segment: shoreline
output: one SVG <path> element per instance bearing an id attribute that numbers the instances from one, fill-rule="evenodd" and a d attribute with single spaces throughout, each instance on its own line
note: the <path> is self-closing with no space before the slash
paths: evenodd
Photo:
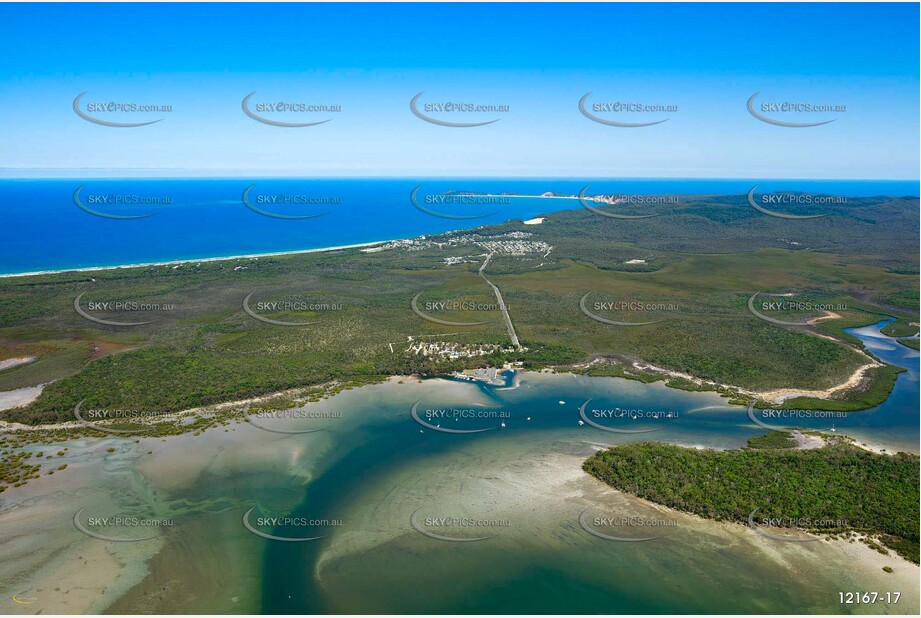
<path id="1" fill-rule="evenodd" d="M 733 392 L 738 395 L 756 397 L 769 403 L 782 404 L 786 399 L 798 397 L 807 397 L 823 400 L 832 400 L 832 396 L 836 393 L 849 390 L 860 386 L 864 380 L 864 374 L 869 370 L 886 364 L 873 361 L 859 367 L 843 382 L 825 389 L 811 390 L 788 388 L 776 389 L 769 391 L 754 391 L 741 387 L 702 378 L 674 370 L 665 369 L 643 361 L 631 360 L 623 363 L 615 362 L 614 365 L 627 365 L 631 368 L 643 372 L 647 371 L 653 374 L 688 380 L 698 386 L 706 386 L 713 387 L 712 391 L 717 392 L 721 389 Z M 610 361 L 604 357 L 598 357 L 587 363 L 576 365 L 580 368 L 589 369 L 596 365 L 605 364 Z M 668 379 L 664 384 L 670 388 L 677 388 L 668 385 Z M 623 379 L 637 379 L 631 377 L 627 377 Z"/>
<path id="2" fill-rule="evenodd" d="M 161 491 L 181 492 L 202 472 L 210 469 L 221 470 L 231 459 L 242 470 L 271 469 L 277 464 L 291 476 L 306 479 L 319 471 L 311 467 L 285 468 L 287 460 L 325 448 L 320 442 L 305 450 L 295 441 L 281 442 L 272 433 L 261 433 L 241 424 L 227 427 L 230 433 L 218 429 L 196 436 L 190 433 L 144 439 L 137 445 L 132 439 L 102 438 L 83 447 L 84 452 L 102 453 L 107 445 L 124 441 L 144 478 Z M 89 542 L 80 543 L 65 559 L 81 555 L 92 568 L 82 570 L 67 580 L 70 587 L 84 590 L 79 599 L 69 598 L 52 588 L 66 565 L 53 560 L 39 565 L 34 580 L 14 580 L 40 601 L 33 607 L 44 610 L 66 606 L 71 612 L 76 604 L 91 613 L 140 608 L 159 608 L 160 594 L 177 574 L 192 574 L 192 569 L 162 572 L 163 564 L 176 564 L 175 558 L 197 548 L 188 535 L 130 559 Z M 882 556 L 861 543 L 831 542 L 814 557 L 800 554 L 798 548 L 779 546 L 752 534 L 745 526 L 727 522 L 714 522 L 693 514 L 675 514 L 679 518 L 703 533 L 698 538 L 714 534 L 739 552 L 760 551 L 767 562 L 788 561 L 797 568 L 808 569 L 820 560 L 838 557 L 868 585 L 897 585 L 916 577 L 919 568 L 898 555 Z M 71 533 L 71 512 L 81 505 L 76 496 L 55 502 L 49 498 L 62 495 L 62 488 L 82 484 L 83 479 L 99 479 L 106 459 L 88 459 L 73 451 L 70 469 L 79 476 L 42 477 L 42 485 L 26 485 L 13 494 L 5 492 L 4 497 L 29 506 L 4 513 L 7 518 L 15 512 L 21 527 L 9 532 L 27 531 L 35 516 L 57 517 L 56 531 L 69 541 Z M 570 521 L 579 510 L 593 503 L 600 507 L 621 503 L 610 487 L 583 473 L 580 463 L 585 456 L 564 452 L 545 459 L 535 476 L 551 483 L 538 495 L 559 495 L 551 510 Z M 500 495 L 515 501 L 501 500 L 509 513 L 533 498 L 534 487 L 528 482 L 530 467 L 506 470 L 496 488 Z M 233 599 L 214 597 L 214 607 L 226 612 L 255 603 L 259 589 L 254 571 L 240 567 L 232 577 L 243 584 Z M 325 551 L 316 565 L 322 575 L 335 558 L 349 555 L 367 539 L 347 530 L 330 550 Z M 242 563 L 254 565 L 261 554 L 251 538 L 239 533 L 244 544 L 227 545 L 254 559 Z M 413 483 L 411 475 L 403 480 L 411 495 L 428 497 L 426 486 Z M 348 397 L 350 402 L 372 398 L 362 387 L 336 394 Z M 409 388 L 422 388 L 409 380 L 414 376 L 391 376 L 385 388 L 394 388 L 403 378 Z M 201 562 L 225 560 L 228 554 L 219 548 L 204 554 Z M 655 512 L 670 512 L 652 502 L 649 507 L 640 503 L 638 514 L 651 516 Z M 364 502 L 390 509 L 399 506 L 392 495 L 386 500 Z M 402 511 L 386 521 L 405 525 Z M 488 442 L 476 445 L 479 453 L 492 452 Z M 502 489 L 527 488 L 520 497 Z M 362 508 L 355 515 L 360 518 L 377 514 Z M 882 566 L 895 566 L 896 575 L 883 573 Z M 448 388 L 456 388 L 449 379 L 438 378 Z M 145 454 L 154 443 L 159 445 L 154 454 Z M 204 531 L 202 520 L 189 524 Z M 534 376 L 549 375 L 544 372 L 520 372 Z M 906 596 L 904 602 L 916 603 L 916 597 Z M 173 587 L 167 588 L 172 595 L 183 592 Z M 412 402 L 413 392 L 400 395 Z M 469 452 L 453 458 L 466 461 Z M 631 496 L 630 505 L 643 501 Z M 462 475 L 463 468 L 448 467 Z M 317 401 L 311 406 L 328 406 Z M 488 463 L 481 456 L 473 460 Z"/>
<path id="3" fill-rule="evenodd" d="M 242 259 L 256 259 L 264 257 L 274 257 L 373 247 L 383 244 L 416 239 L 425 236 L 474 231 L 478 226 L 473 227 L 412 236 L 332 246 L 267 252 L 197 258 L 184 258 L 169 260 L 110 265 L 98 265 L 56 268 L 26 272 L 0 273 L 0 280 L 11 278 L 62 274 L 160 266 L 172 266 L 184 264 L 214 262 Z M 567 200 L 572 201 L 584 200 L 606 205 L 612 205 L 612 203 L 596 197 L 581 197 L 577 195 L 557 195 L 537 194 L 533 195 L 492 193 L 462 193 L 460 194 L 517 199 Z M 680 198 L 715 195 L 731 195 L 705 192 L 703 193 L 651 193 L 643 195 L 658 197 L 664 196 Z M 529 225 L 543 223 L 548 213 L 527 220 Z M 0 180 L 59 180 L 56 178 L 5 178 L 0 175 Z M 826 311 L 828 315 L 810 320 L 811 324 L 826 319 L 832 319 L 835 314 Z M 672 179 L 651 178 L 655 180 L 694 180 L 680 178 Z M 124 178 L 124 180 L 148 180 L 145 178 Z M 889 199 L 900 199 L 896 196 L 883 195 Z M 735 179 L 705 179 L 709 180 L 737 180 Z M 194 180 L 204 180 L 207 178 L 190 178 Z M 807 182 L 823 182 L 819 179 Z M 628 178 L 616 180 L 638 180 Z M 857 197 L 875 197 L 873 196 L 853 196 Z M 532 178 L 524 178 L 520 180 L 529 180 Z M 857 180 L 851 182 L 864 182 Z"/>
<path id="4" fill-rule="evenodd" d="M 318 248 L 250 254 L 202 258 L 196 259 L 192 258 L 167 261 L 107 266 L 96 266 L 37 271 L 17 273 L 0 274 L 0 279 L 70 273 L 75 272 L 90 272 L 158 266 L 169 266 L 193 263 L 215 262 L 242 259 L 252 259 L 334 251 L 375 246 L 406 239 L 393 239 Z"/>
<path id="5" fill-rule="evenodd" d="M 830 401 L 835 393 L 854 389 L 865 383 L 867 370 L 887 365 L 873 359 L 863 350 L 855 350 L 871 361 L 860 366 L 843 382 L 825 389 L 812 390 L 789 388 L 776 389 L 769 391 L 755 391 L 702 378 L 674 370 L 665 369 L 643 361 L 621 359 L 633 369 L 674 378 L 685 379 L 699 386 L 708 386 L 714 393 L 724 389 L 743 396 L 754 397 L 771 404 L 782 405 L 788 398 L 807 397 L 825 401 Z M 164 418 L 178 418 L 198 414 L 213 414 L 227 408 L 266 401 L 279 397 L 290 396 L 314 388 L 330 387 L 331 383 L 301 386 L 239 400 L 225 401 L 191 408 L 163 415 Z M 84 427 L 79 421 L 65 421 L 56 423 L 31 425 L 0 419 L 0 431 L 56 429 L 72 429 Z M 597 357 L 588 362 L 574 366 L 589 369 L 597 364 L 605 364 L 611 361 L 603 357 Z M 421 375 L 384 375 L 384 382 L 407 379 L 422 379 Z M 527 372 L 538 374 L 545 373 L 560 374 L 559 367 L 547 367 Z M 452 379 L 452 374 L 430 376 L 435 378 Z M 664 386 L 678 390 L 685 390 L 669 385 L 666 378 Z M 630 380 L 637 380 L 628 376 L 612 376 Z M 526 371 L 516 370 L 517 379 Z M 37 398 L 41 390 L 32 397 Z M 888 399 L 890 392 L 883 401 Z"/>
<path id="6" fill-rule="evenodd" d="M 687 380 L 698 386 L 717 392 L 726 391 L 737 396 L 754 397 L 769 404 L 782 405 L 787 399 L 803 397 L 824 401 L 834 401 L 833 396 L 839 393 L 851 391 L 870 384 L 870 378 L 866 375 L 868 371 L 881 367 L 892 366 L 907 370 L 907 368 L 880 360 L 871 355 L 865 345 L 860 348 L 847 347 L 865 358 L 868 362 L 859 366 L 841 383 L 822 389 L 791 388 L 787 387 L 761 391 L 755 391 L 738 386 L 698 377 L 693 375 L 660 367 L 644 361 L 615 356 L 595 355 L 590 361 L 573 366 L 590 370 L 594 365 L 612 363 L 619 366 L 626 366 L 642 373 L 647 372 L 657 375 Z M 812 335 L 841 344 L 845 343 L 840 340 L 822 333 L 810 331 Z M 814 318 L 811 322 L 829 319 L 838 319 L 842 316 L 826 311 L 827 315 Z M 858 329 L 869 328 L 881 322 L 877 321 L 853 328 Z M 880 329 L 876 333 L 884 338 L 895 341 L 900 339 L 883 334 Z M 892 392 L 891 388 L 885 398 L 879 405 L 887 400 Z M 621 376 L 626 378 L 640 380 L 636 377 Z M 671 388 L 678 388 L 669 386 L 667 378 L 664 383 Z M 863 410 L 852 410 L 848 412 L 857 412 Z"/>
<path id="7" fill-rule="evenodd" d="M 167 422 L 182 419 L 191 416 L 211 416 L 216 415 L 228 409 L 271 401 L 275 399 L 288 397 L 293 398 L 304 395 L 315 389 L 332 389 L 343 382 L 334 380 L 320 384 L 296 387 L 241 399 L 202 405 L 173 412 L 165 413 L 157 416 L 157 422 Z M 0 433 L 11 431 L 29 431 L 83 429 L 87 427 L 85 423 L 78 420 L 60 421 L 53 423 L 30 425 L 18 422 L 0 419 Z M 421 379 L 419 375 L 390 375 L 378 383 L 387 383 L 400 380 Z M 188 431 L 169 437 L 188 435 Z M 324 395 L 321 400 L 329 399 L 331 396 Z M 371 384 L 364 384 L 358 387 L 367 386 Z M 112 424 L 118 420 L 106 423 Z M 98 425 L 105 426 L 104 422 Z"/>
<path id="8" fill-rule="evenodd" d="M 611 447 L 601 447 L 584 462 L 583 471 L 608 490 L 629 496 L 646 504 L 675 513 L 680 513 L 702 521 L 757 530 L 758 528 L 773 529 L 776 533 L 801 532 L 826 542 L 839 543 L 843 547 L 855 544 L 864 546 L 867 552 L 863 561 L 881 569 L 885 564 L 913 567 L 917 570 L 921 565 L 897 550 L 895 545 L 881 541 L 891 534 L 878 529 L 868 530 L 867 525 L 850 527 L 845 520 L 843 527 L 828 531 L 801 525 L 765 524 L 757 526 L 752 523 L 753 510 L 746 521 L 743 514 L 740 520 L 736 514 L 715 514 L 696 509 L 685 502 L 682 506 L 666 504 L 650 497 L 640 496 L 635 488 L 627 489 L 601 477 L 603 472 L 594 467 L 590 470 L 587 465 L 598 456 L 627 446 L 622 444 Z M 792 429 L 797 446 L 786 450 L 790 452 L 820 450 L 840 445 L 858 449 L 890 460 L 897 455 L 893 452 L 881 452 L 860 444 L 856 438 L 842 435 L 843 441 L 829 440 L 812 432 L 801 433 Z M 696 453 L 714 451 L 721 453 L 758 451 L 763 449 L 750 446 L 739 448 L 717 448 L 685 445 L 673 442 L 679 449 Z M 886 551 L 878 551 L 873 543 L 881 545 Z M 809 443 L 809 437 L 816 437 L 819 442 Z M 902 536 L 902 540 L 910 543 L 912 539 Z M 768 452 L 777 450 L 767 448 Z M 875 559 L 866 560 L 867 556 Z M 767 538 L 773 535 L 765 534 Z"/>
<path id="9" fill-rule="evenodd" d="M 321 384 L 296 387 L 236 400 L 213 403 L 164 414 L 158 417 L 158 421 L 168 422 L 191 417 L 206 417 L 219 416 L 225 411 L 282 398 L 297 398 L 314 389 L 327 389 L 335 386 L 338 382 L 332 381 Z M 19 431 L 32 432 L 85 429 L 86 425 L 77 420 L 60 421 L 53 423 L 31 425 L 14 421 L 0 419 L 0 434 Z M 479 382 L 472 380 L 459 380 L 452 374 L 436 375 L 411 374 L 407 375 L 386 375 L 377 383 L 361 385 L 357 388 L 379 384 L 401 383 L 407 381 L 419 381 L 440 380 L 475 385 Z M 877 441 L 869 442 L 862 438 L 851 436 L 856 447 L 879 454 L 892 454 L 899 451 L 901 447 Z M 569 372 L 561 372 L 553 368 L 545 368 L 537 370 L 524 370 L 519 368 L 515 370 L 515 385 L 499 389 L 502 390 L 515 389 L 519 387 L 523 376 L 558 376 L 573 375 Z M 719 393 L 714 390 L 688 391 L 671 386 L 666 381 L 661 384 L 668 389 L 685 392 L 706 392 Z M 621 379 L 636 382 L 634 378 L 618 376 L 595 376 L 595 378 Z M 178 437 L 190 435 L 190 430 L 160 437 Z M 688 375 L 656 368 L 668 375 L 674 374 L 684 377 Z M 321 401 L 328 400 L 340 393 L 335 391 L 330 397 L 322 397 Z M 759 393 L 741 391 L 745 394 L 758 397 Z M 744 405 L 727 402 L 726 405 L 731 407 Z M 860 367 L 855 375 L 862 373 L 865 367 Z M 693 446 L 675 442 L 689 448 L 697 448 Z M 717 384 L 702 380 L 703 384 Z M 58 443 L 55 439 L 46 444 Z M 651 365 L 645 367 L 652 369 Z"/>
<path id="10" fill-rule="evenodd" d="M 883 367 L 884 363 L 872 362 L 857 368 L 853 374 L 844 382 L 826 389 L 810 390 L 784 388 L 766 392 L 760 394 L 763 400 L 771 403 L 782 404 L 788 399 L 803 397 L 825 400 L 831 400 L 834 394 L 856 388 L 866 381 L 866 372 L 874 368 Z"/>
<path id="11" fill-rule="evenodd" d="M 334 246 L 237 255 L 200 258 L 188 258 L 173 260 L 102 266 L 84 266 L 72 268 L 54 269 L 16 273 L 6 273 L 0 274 L 0 280 L 12 278 L 86 272 L 106 271 L 135 268 L 163 266 L 173 266 L 192 263 L 216 262 L 243 259 L 254 259 L 326 252 L 350 249 L 366 249 L 390 243 L 417 239 L 432 234 L 421 234 L 416 236 L 396 238 Z M 578 196 L 535 196 L 514 195 L 502 197 L 527 198 L 544 198 L 553 197 L 561 199 L 578 199 Z M 441 233 L 442 234 L 470 231 L 476 228 L 465 228 Z"/>
<path id="12" fill-rule="evenodd" d="M 737 397 L 753 397 L 774 405 L 782 405 L 788 398 L 807 397 L 829 402 L 836 393 L 853 390 L 867 383 L 866 371 L 889 365 L 873 358 L 863 349 L 856 350 L 871 362 L 859 366 L 844 382 L 825 389 L 811 390 L 788 388 L 775 389 L 770 391 L 754 391 L 655 366 L 650 363 L 623 358 L 616 359 L 614 365 L 626 365 L 638 371 L 687 380 L 701 387 L 703 391 L 719 392 L 728 391 Z M 239 400 L 226 401 L 203 405 L 163 415 L 164 419 L 175 419 L 196 415 L 213 415 L 227 408 L 267 401 L 280 397 L 295 396 L 315 388 L 328 388 L 337 382 L 333 381 L 321 384 L 301 386 L 259 395 Z M 19 430 L 32 431 L 63 429 L 78 429 L 85 426 L 78 421 L 60 421 L 55 423 L 31 425 L 8 420 L 0 419 L 0 433 Z M 8 392 L 15 393 L 25 390 L 39 389 L 31 395 L 31 399 L 13 407 L 0 407 L 0 411 L 27 405 L 41 394 L 43 384 L 36 387 L 26 387 Z M 603 356 L 597 356 L 586 363 L 577 364 L 572 367 L 590 370 L 594 365 L 611 363 L 611 359 Z M 383 381 L 422 379 L 423 375 L 382 375 Z M 560 367 L 546 367 L 526 373 L 541 374 L 561 374 Z M 669 385 L 669 379 L 664 379 L 664 385 L 675 390 L 688 390 Z M 637 377 L 625 376 L 606 376 L 637 381 Z M 446 374 L 433 377 L 451 380 L 455 376 Z M 516 369 L 516 382 L 520 382 L 520 377 L 524 370 Z M 891 389 L 880 404 L 885 402 L 891 394 Z M 3 395 L 8 393 L 0 392 L 0 404 Z"/>

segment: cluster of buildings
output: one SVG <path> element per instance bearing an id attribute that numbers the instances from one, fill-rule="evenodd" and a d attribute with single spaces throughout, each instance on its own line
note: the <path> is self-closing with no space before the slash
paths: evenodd
<path id="1" fill-rule="evenodd" d="M 428 357 L 437 357 L 453 359 L 460 358 L 468 358 L 487 355 L 499 350 L 501 346 L 497 344 L 467 344 L 454 342 L 434 341 L 411 340 L 407 352 Z"/>

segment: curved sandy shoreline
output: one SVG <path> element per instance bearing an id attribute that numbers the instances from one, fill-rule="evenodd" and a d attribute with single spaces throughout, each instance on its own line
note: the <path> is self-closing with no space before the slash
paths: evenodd
<path id="1" fill-rule="evenodd" d="M 883 366 L 883 364 L 874 361 L 866 364 L 856 369 L 854 373 L 844 382 L 838 385 L 822 390 L 790 389 L 780 389 L 759 393 L 757 394 L 765 401 L 776 403 L 782 403 L 787 399 L 798 397 L 808 397 L 820 399 L 830 399 L 834 394 L 854 388 L 860 385 L 865 379 L 865 375 L 869 370 Z"/>
<path id="2" fill-rule="evenodd" d="M 104 271 L 157 266 L 171 266 L 192 263 L 201 263 L 225 261 L 241 259 L 253 259 L 291 255 L 316 253 L 366 247 L 370 247 L 396 241 L 394 240 L 382 240 L 369 242 L 319 248 L 285 251 L 251 254 L 190 259 L 181 259 L 177 260 L 108 266 L 96 266 L 27 272 L 21 273 L 0 274 L 0 279 L 5 278 L 23 277 L 78 272 Z"/>
<path id="3" fill-rule="evenodd" d="M 755 391 L 732 385 L 708 380 L 684 373 L 666 369 L 641 361 L 635 361 L 630 365 L 635 369 L 687 380 L 701 386 L 710 386 L 722 388 L 734 391 L 740 394 L 752 396 L 771 403 L 782 403 L 787 399 L 795 397 L 812 397 L 818 399 L 830 399 L 835 394 L 858 386 L 863 382 L 865 373 L 871 369 L 883 366 L 883 364 L 873 361 L 857 368 L 849 378 L 840 384 L 821 390 L 795 389 L 777 389 L 769 391 Z"/>

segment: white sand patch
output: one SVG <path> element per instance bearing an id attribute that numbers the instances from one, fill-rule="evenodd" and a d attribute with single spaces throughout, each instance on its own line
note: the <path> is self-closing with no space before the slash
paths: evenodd
<path id="1" fill-rule="evenodd" d="M 809 434 L 807 435 L 797 430 L 791 430 L 790 435 L 796 442 L 796 450 L 805 450 L 816 449 L 824 447 L 826 443 L 824 438 L 815 434 Z"/>
<path id="2" fill-rule="evenodd" d="M 10 391 L 0 392 L 0 410 L 6 410 L 27 405 L 36 399 L 41 393 L 45 385 L 44 383 L 36 386 L 24 387 Z M 5 422 L 0 421 L 0 427 L 5 426 Z"/>
<path id="3" fill-rule="evenodd" d="M 18 366 L 32 362 L 37 358 L 33 356 L 31 357 L 9 358 L 10 359 L 0 360 L 0 371 Z"/>

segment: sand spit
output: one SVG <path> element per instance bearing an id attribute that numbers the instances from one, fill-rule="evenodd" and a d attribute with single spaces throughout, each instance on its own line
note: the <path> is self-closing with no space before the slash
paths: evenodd
<path id="1" fill-rule="evenodd" d="M 830 399 L 838 393 L 862 386 L 867 379 L 866 373 L 870 370 L 884 365 L 874 361 L 857 368 L 853 374 L 844 382 L 831 388 L 819 390 L 795 389 L 779 389 L 756 394 L 763 400 L 774 403 L 782 403 L 788 399 L 800 397 L 809 397 L 821 399 Z"/>
<path id="2" fill-rule="evenodd" d="M 642 361 L 625 361 L 630 368 L 638 371 L 658 374 L 689 381 L 699 386 L 731 391 L 743 395 L 747 395 L 769 403 L 780 404 L 789 399 L 799 397 L 810 397 L 820 399 L 830 399 L 837 394 L 863 385 L 867 378 L 867 371 L 884 365 L 871 359 L 871 361 L 857 368 L 849 378 L 840 384 L 826 389 L 811 390 L 807 389 L 778 389 L 767 391 L 755 391 L 733 385 L 705 379 L 681 372 L 667 369 Z M 593 366 L 606 363 L 610 359 L 600 358 L 595 358 L 591 362 L 575 366 L 581 369 L 587 369 Z M 866 357 L 871 358 L 864 353 L 859 352 Z"/>
<path id="3" fill-rule="evenodd" d="M 548 448 L 559 450 L 559 442 L 500 444 L 485 440 L 455 453 L 450 452 L 413 466 L 397 469 L 344 508 L 350 527 L 336 533 L 318 560 L 314 574 L 331 599 L 345 598 L 350 585 L 382 573 L 383 562 L 406 556 L 413 565 L 426 560 L 433 572 L 419 577 L 419 590 L 434 586 L 443 595 L 456 593 L 438 586 L 440 579 L 458 577 L 476 579 L 483 570 L 483 557 L 468 565 L 443 566 L 445 560 L 460 550 L 451 544 L 431 540 L 408 527 L 412 513 L 419 509 L 419 519 L 457 516 L 476 517 L 509 522 L 508 527 L 489 530 L 495 536 L 482 543 L 491 545 L 496 567 L 510 554 L 551 551 L 563 562 L 582 561 L 586 573 L 627 573 L 640 595 L 662 594 L 661 579 L 643 576 L 659 569 L 663 551 L 675 572 L 682 572 L 682 565 L 713 573 L 735 572 L 729 583 L 754 591 L 768 582 L 790 586 L 790 595 L 801 593 L 810 599 L 827 598 L 824 614 L 837 605 L 837 590 L 901 590 L 902 599 L 888 611 L 911 614 L 917 611 L 919 567 L 891 553 L 883 556 L 860 542 L 829 540 L 812 543 L 785 543 L 761 536 L 746 525 L 715 522 L 664 507 L 612 489 L 581 471 L 582 460 L 601 445 L 587 443 L 569 444 L 568 453 L 548 452 Z M 580 527 L 580 513 L 596 516 L 632 517 L 675 522 L 656 531 L 664 536 L 651 543 L 619 543 L 596 539 Z M 668 587 L 677 594 L 696 594 L 680 587 Z M 387 582 L 373 582 L 385 596 Z M 499 451 L 504 451 L 503 466 L 496 466 Z M 399 574 L 402 565 L 397 562 L 390 565 Z M 440 470 L 436 479 L 427 472 L 434 469 Z M 333 606 L 339 612 L 352 606 Z M 882 571 L 888 565 L 894 573 Z"/>

